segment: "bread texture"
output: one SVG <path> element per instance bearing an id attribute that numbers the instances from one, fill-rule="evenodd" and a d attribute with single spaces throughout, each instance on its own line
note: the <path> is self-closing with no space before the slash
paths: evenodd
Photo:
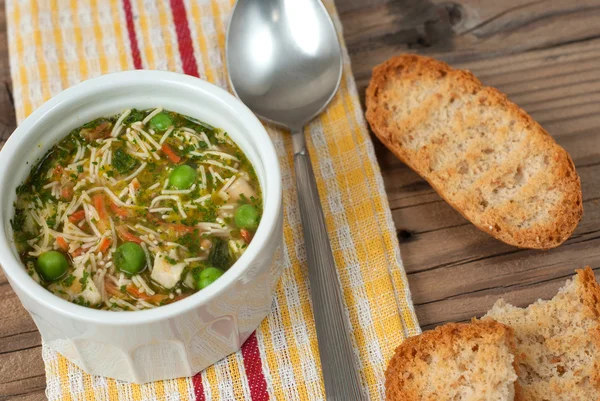
<path id="1" fill-rule="evenodd" d="M 588 267 L 584 270 L 578 270 L 574 279 L 569 281 L 551 301 L 537 301 L 525 309 L 518 308 L 499 300 L 483 319 L 492 319 L 512 327 L 515 333 L 519 370 L 519 381 L 524 401 L 572 401 L 576 400 L 595 401 L 600 400 L 600 287 L 596 281 L 592 270 Z"/>
<path id="2" fill-rule="evenodd" d="M 386 400 L 391 401 L 507 401 L 520 400 L 516 386 L 517 375 L 515 371 L 513 332 L 510 328 L 490 320 L 486 322 L 473 321 L 472 323 L 450 323 L 414 337 L 409 338 L 397 348 L 395 354 L 389 363 L 386 373 Z"/>
<path id="3" fill-rule="evenodd" d="M 580 179 L 568 154 L 547 132 L 526 113 L 495 88 L 485 87 L 470 71 L 454 70 L 445 63 L 430 58 L 414 55 L 402 55 L 391 59 L 375 68 L 366 95 L 366 117 L 375 135 L 402 161 L 422 176 L 453 207 L 480 229 L 509 244 L 525 248 L 547 249 L 558 246 L 571 235 L 583 213 Z"/>

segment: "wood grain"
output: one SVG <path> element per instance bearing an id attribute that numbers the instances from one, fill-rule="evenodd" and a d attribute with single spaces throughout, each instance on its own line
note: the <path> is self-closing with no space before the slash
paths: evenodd
<path id="1" fill-rule="evenodd" d="M 576 268 L 588 265 L 600 270 L 600 112 L 600 0 L 579 0 L 571 2 L 560 0 L 336 0 L 361 99 L 370 76 L 372 67 L 401 52 L 416 52 L 443 59 L 456 67 L 470 69 L 487 85 L 496 86 L 539 121 L 571 155 L 581 176 L 584 199 L 584 217 L 574 234 L 563 246 L 546 252 L 516 249 L 501 243 L 476 229 L 448 205 L 416 174 L 401 163 L 374 138 L 374 142 L 399 239 L 403 259 L 420 323 L 426 329 L 448 321 L 463 320 L 482 315 L 499 296 L 521 307 L 539 298 L 550 298 Z M 0 400 L 42 400 L 45 385 L 39 334 L 0 271 Z M 0 145 L 15 127 L 10 81 L 4 8 L 4 1 L 0 1 Z"/>
<path id="2" fill-rule="evenodd" d="M 419 320 L 424 329 L 452 320 L 463 320 L 482 315 L 497 298 L 502 296 L 518 305 L 525 305 L 538 298 L 550 298 L 573 270 L 588 264 L 596 268 L 600 267 L 600 116 L 597 112 L 600 101 L 600 26 L 590 22 L 600 14 L 600 1 L 563 2 L 559 1 L 478 1 L 442 2 L 378 1 L 364 6 L 352 1 L 341 13 L 358 87 L 362 96 L 373 66 L 398 53 L 417 52 L 446 60 L 456 67 L 472 70 L 486 85 L 496 86 L 539 121 L 572 156 L 582 180 L 585 214 L 576 232 L 562 247 L 546 252 L 520 250 L 498 242 L 476 229 L 448 205 L 417 175 L 401 163 L 374 138 L 377 154 L 381 167 Z"/>

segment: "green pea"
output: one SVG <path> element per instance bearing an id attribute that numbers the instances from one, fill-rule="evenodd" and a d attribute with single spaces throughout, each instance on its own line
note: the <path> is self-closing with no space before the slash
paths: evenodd
<path id="1" fill-rule="evenodd" d="M 215 281 L 224 274 L 224 270 L 214 267 L 208 267 L 201 271 L 199 277 L 197 284 L 199 289 L 204 289 Z"/>
<path id="2" fill-rule="evenodd" d="M 197 174 L 196 170 L 188 165 L 184 164 L 173 169 L 169 177 L 169 182 L 171 186 L 176 188 L 180 190 L 184 190 L 189 188 L 193 185 L 197 178 Z"/>
<path id="3" fill-rule="evenodd" d="M 134 275 L 140 272 L 144 269 L 146 262 L 145 254 L 141 246 L 133 242 L 125 242 L 117 248 L 113 256 L 114 263 L 120 271 L 129 274 Z"/>
<path id="4" fill-rule="evenodd" d="M 41 254 L 38 258 L 37 263 L 38 270 L 41 276 L 47 281 L 55 281 L 63 276 L 67 272 L 68 266 L 68 262 L 65 255 L 57 251 L 52 250 Z"/>
<path id="5" fill-rule="evenodd" d="M 166 131 L 169 127 L 173 125 L 173 122 L 169 116 L 165 113 L 159 113 L 153 117 L 150 121 L 149 123 L 149 127 L 156 131 Z"/>
<path id="6" fill-rule="evenodd" d="M 259 213 L 257 209 L 253 206 L 249 204 L 244 204 L 239 207 L 236 211 L 234 217 L 235 223 L 238 228 L 255 229 L 257 228 L 259 221 Z"/>

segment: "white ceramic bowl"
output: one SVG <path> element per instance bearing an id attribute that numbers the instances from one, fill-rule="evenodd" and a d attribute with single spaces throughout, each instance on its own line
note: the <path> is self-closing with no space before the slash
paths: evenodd
<path id="1" fill-rule="evenodd" d="M 283 225 L 281 175 L 274 147 L 262 124 L 241 102 L 225 91 L 200 79 L 176 73 L 160 71 L 130 71 L 111 74 L 89 80 L 64 91 L 41 106 L 16 129 L 0 153 L 0 221 L 3 225 L 0 235 L 0 262 L 12 287 L 33 318 L 47 344 L 89 373 L 138 383 L 193 375 L 238 349 L 269 312 L 280 270 L 279 257 Z M 96 310 L 72 304 L 53 295 L 30 278 L 22 266 L 14 245 L 10 221 L 14 212 L 15 190 L 29 174 L 31 166 L 51 147 L 73 129 L 97 117 L 112 115 L 128 108 L 151 108 L 158 106 L 194 117 L 226 130 L 254 165 L 263 192 L 264 215 L 251 244 L 243 255 L 225 274 L 209 287 L 175 303 L 150 310 L 131 312 L 119 312 Z"/>

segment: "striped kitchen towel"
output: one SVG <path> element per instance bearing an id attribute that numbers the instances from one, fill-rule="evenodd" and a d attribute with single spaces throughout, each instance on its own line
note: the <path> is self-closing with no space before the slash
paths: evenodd
<path id="1" fill-rule="evenodd" d="M 43 102 L 63 89 L 89 78 L 114 71 L 139 68 L 171 70 L 197 76 L 228 89 L 224 52 L 226 27 L 234 0 L 7 0 L 6 9 L 9 37 L 10 63 L 17 117 L 20 122 Z M 384 370 L 394 350 L 406 336 L 418 333 L 419 329 L 412 305 L 383 183 L 360 105 L 347 54 L 344 46 L 344 73 L 340 89 L 326 111 L 305 128 L 336 263 L 352 328 L 352 339 L 358 359 L 363 386 L 373 400 L 384 399 Z M 270 314 L 239 351 L 193 377 L 138 385 L 88 375 L 46 346 L 42 349 L 47 378 L 47 395 L 50 400 L 323 400 L 324 394 L 307 275 L 306 260 L 295 188 L 291 136 L 274 126 L 266 125 L 279 155 L 283 178 L 285 212 L 283 273 Z M 325 3 L 341 33 L 341 27 L 332 0 Z"/>

